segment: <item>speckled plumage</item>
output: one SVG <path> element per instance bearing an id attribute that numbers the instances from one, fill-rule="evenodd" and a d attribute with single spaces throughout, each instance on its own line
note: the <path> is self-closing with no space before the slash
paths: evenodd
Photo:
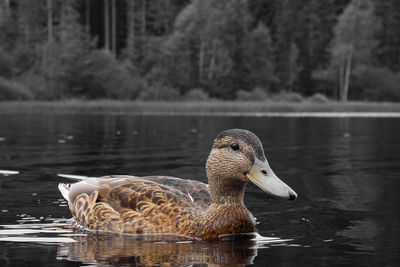
<path id="1" fill-rule="evenodd" d="M 264 153 L 261 143 L 255 135 L 245 130 L 234 129 L 223 132 L 214 141 L 213 147 L 208 158 L 206 167 L 209 185 L 200 182 L 172 177 L 160 176 L 139 177 L 131 176 L 109 176 L 97 178 L 87 178 L 80 182 L 70 185 L 60 184 L 59 188 L 63 195 L 68 201 L 69 207 L 77 222 L 84 227 L 95 230 L 137 234 L 151 234 L 170 233 L 208 240 L 227 234 L 248 233 L 256 231 L 254 218 L 244 205 L 243 198 L 247 180 L 246 176 L 253 164 L 255 158 L 264 158 Z M 230 147 L 232 143 L 238 144 L 240 149 L 234 151 Z"/>
<path id="2" fill-rule="evenodd" d="M 69 204 L 71 212 L 79 224 L 86 228 L 96 230 L 135 234 L 148 234 L 171 233 L 204 239 L 204 240 L 216 238 L 220 235 L 227 234 L 255 232 L 254 221 L 249 211 L 244 206 L 227 204 L 223 205 L 210 204 L 210 196 L 206 184 L 194 181 L 170 177 L 155 176 L 142 178 L 129 176 L 109 176 L 96 179 L 99 184 L 96 191 L 79 193 Z M 153 181 L 164 182 L 169 185 L 160 184 Z M 236 219 L 234 224 L 232 218 Z"/>

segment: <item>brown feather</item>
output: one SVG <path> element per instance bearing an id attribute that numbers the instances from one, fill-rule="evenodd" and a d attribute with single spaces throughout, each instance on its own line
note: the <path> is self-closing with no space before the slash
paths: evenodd
<path id="1" fill-rule="evenodd" d="M 259 141 L 249 140 L 253 137 L 246 132 L 247 138 L 241 139 L 234 135 L 224 135 L 216 139 L 207 161 L 206 167 L 209 185 L 199 182 L 164 176 L 150 176 L 141 178 L 133 176 L 109 176 L 98 178 L 88 178 L 69 187 L 63 187 L 63 190 L 69 190 L 69 206 L 73 215 L 82 226 L 91 229 L 123 233 L 142 234 L 153 234 L 168 233 L 200 238 L 204 240 L 214 239 L 221 235 L 253 232 L 256 231 L 254 218 L 244 205 L 243 196 L 247 182 L 246 175 L 254 163 L 254 158 L 263 151 Z M 241 153 L 234 152 L 229 145 L 234 142 L 241 147 Z"/>

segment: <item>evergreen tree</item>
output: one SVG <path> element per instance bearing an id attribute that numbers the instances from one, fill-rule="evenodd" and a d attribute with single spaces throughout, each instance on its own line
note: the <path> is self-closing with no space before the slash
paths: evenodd
<path id="1" fill-rule="evenodd" d="M 400 71 L 400 38 L 397 37 L 400 36 L 400 1 L 396 0 L 389 0 L 381 1 L 375 0 L 374 3 L 376 7 L 376 14 L 380 21 L 382 26 L 380 31 L 376 34 L 379 41 L 379 43 L 375 50 L 375 54 L 378 59 L 381 66 L 385 66 L 389 67 L 392 71 Z"/>
<path id="2" fill-rule="evenodd" d="M 180 70 L 172 69 L 182 73 L 178 75 L 170 75 L 185 77 L 183 80 L 187 81 L 191 87 L 207 87 L 212 95 L 228 98 L 233 98 L 237 89 L 251 89 L 256 85 L 268 86 L 274 79 L 270 37 L 267 28 L 261 25 L 253 31 L 251 30 L 252 22 L 246 1 L 239 0 L 233 1 L 222 1 L 208 0 L 206 1 L 194 1 L 179 14 L 176 20 L 174 33 L 167 43 L 170 59 L 175 63 L 182 62 L 182 66 L 188 66 Z"/>
<path id="3" fill-rule="evenodd" d="M 244 55 L 243 60 L 244 72 L 242 77 L 248 88 L 253 89 L 259 87 L 269 91 L 272 85 L 278 82 L 278 80 L 274 74 L 275 68 L 273 58 L 274 60 L 271 37 L 269 29 L 264 24 L 260 22 L 257 27 L 248 33 L 245 39 L 246 39 L 242 48 Z"/>
<path id="4" fill-rule="evenodd" d="M 297 26 L 295 28 L 295 42 L 298 48 L 299 75 L 300 91 L 303 94 L 308 95 L 314 92 L 313 90 L 314 82 L 312 79 L 312 75 L 314 71 L 326 67 L 329 63 L 330 56 L 328 47 L 333 37 L 332 30 L 336 22 L 338 13 L 343 7 L 343 1 L 331 0 L 322 1 L 318 0 L 309 0 L 305 1 L 291 1 L 291 8 L 295 8 L 298 18 L 295 22 Z"/>
<path id="5" fill-rule="evenodd" d="M 281 86 L 288 91 L 292 91 L 296 80 L 298 79 L 298 48 L 295 42 L 296 40 L 296 30 L 298 18 L 297 12 L 290 4 L 289 0 L 283 0 L 278 3 L 275 16 L 273 20 L 275 27 L 275 46 L 275 57 L 277 74 L 281 82 Z"/>
<path id="6" fill-rule="evenodd" d="M 400 67 L 400 42 L 398 37 L 400 26 L 400 2 L 396 0 L 379 1 L 375 0 L 303 0 L 172 0 L 158 1 L 136 0 L 127 1 L 105 0 L 8 0 L 0 2 L 0 74 L 6 87 L 16 81 L 32 89 L 36 98 L 95 97 L 110 97 L 117 98 L 124 94 L 135 97 L 139 90 L 149 91 L 141 93 L 142 99 L 150 99 L 154 96 L 165 99 L 168 94 L 177 96 L 177 88 L 183 94 L 194 88 L 203 88 L 210 96 L 231 99 L 240 91 L 244 94 L 254 90 L 264 96 L 267 90 L 299 92 L 306 95 L 328 88 L 332 80 L 340 90 L 340 99 L 345 100 L 347 96 L 372 99 L 398 99 L 395 85 Z M 390 81 L 368 86 L 370 73 L 377 79 Z M 378 90 L 378 84 L 386 84 L 386 89 Z M 33 95 L 27 92 L 24 97 Z"/>

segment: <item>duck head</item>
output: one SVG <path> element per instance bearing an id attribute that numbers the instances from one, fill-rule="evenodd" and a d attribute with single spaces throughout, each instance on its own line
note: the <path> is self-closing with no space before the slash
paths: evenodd
<path id="1" fill-rule="evenodd" d="M 230 129 L 220 133 L 214 141 L 212 149 L 206 163 L 206 168 L 212 203 L 243 202 L 243 198 L 245 187 L 248 181 L 252 182 L 264 191 L 273 196 L 293 200 L 297 198 L 296 192 L 278 178 L 272 170 L 265 156 L 262 144 L 256 135 L 249 131 L 240 129 Z"/>

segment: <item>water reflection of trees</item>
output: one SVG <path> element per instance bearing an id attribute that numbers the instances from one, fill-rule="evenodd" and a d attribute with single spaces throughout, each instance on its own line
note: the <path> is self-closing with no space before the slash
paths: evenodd
<path id="1" fill-rule="evenodd" d="M 158 117 L 46 115 L 36 117 L 28 115 L 1 117 L 1 133 L 7 140 L 1 143 L 2 154 L 1 163 L 2 167 L 22 171 L 18 176 L 2 177 L 0 184 L 3 208 L 10 211 L 1 218 L 2 223 L 14 223 L 17 214 L 26 213 L 36 217 L 51 215 L 58 217 L 70 216 L 68 209 L 53 202 L 61 197 L 56 188 L 60 180 L 55 177 L 56 173 L 67 173 L 93 175 L 118 174 L 133 174 L 140 175 L 163 174 L 205 181 L 204 164 L 213 139 L 219 131 L 234 127 L 248 129 L 255 132 L 263 142 L 268 159 L 275 172 L 299 193 L 299 201 L 288 203 L 277 200 L 268 200 L 263 192 L 248 185 L 246 200 L 249 210 L 260 220 L 259 231 L 265 235 L 274 234 L 285 237 L 306 239 L 305 244 L 319 244 L 325 239 L 333 239 L 334 244 L 348 245 L 340 250 L 370 253 L 399 258 L 398 252 L 400 229 L 397 225 L 400 220 L 397 201 L 397 195 L 400 190 L 399 175 L 399 129 L 397 120 L 383 119 L 256 118 L 230 117 Z M 320 257 L 331 257 L 332 249 L 319 249 Z M 276 253 L 267 254 L 265 249 L 256 259 L 278 257 Z M 69 135 L 74 138 L 59 144 L 59 139 Z M 282 250 L 282 257 L 289 257 L 286 250 Z M 173 245 L 180 248 L 185 249 L 184 245 Z M 304 260 L 310 257 L 305 254 Z"/>
<path id="2" fill-rule="evenodd" d="M 394 132 L 398 131 L 393 121 L 387 120 L 359 119 L 342 118 L 325 120 L 311 119 L 296 120 L 296 135 L 283 142 L 300 144 L 295 154 L 301 156 L 293 159 L 292 164 L 302 166 L 306 172 L 300 174 L 302 184 L 296 185 L 304 189 L 305 198 L 319 210 L 320 214 L 307 213 L 309 217 L 317 218 L 331 224 L 331 228 L 336 230 L 336 238 L 344 237 L 349 239 L 345 242 L 361 253 L 376 253 L 392 257 L 397 254 L 394 250 L 399 247 L 399 228 L 394 226 L 399 220 L 400 213 L 396 212 L 395 201 L 400 185 L 396 179 L 398 171 L 398 152 L 399 146 L 398 137 Z M 380 261 L 386 261 L 382 257 Z"/>

